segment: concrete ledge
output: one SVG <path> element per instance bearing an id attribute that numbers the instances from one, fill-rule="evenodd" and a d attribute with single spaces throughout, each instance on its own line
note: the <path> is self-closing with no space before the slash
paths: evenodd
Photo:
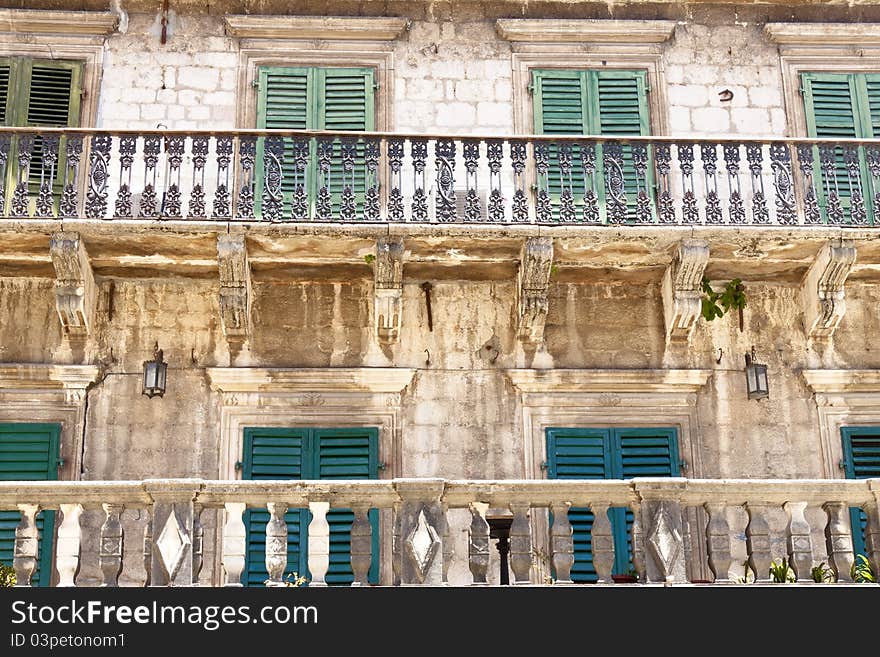
<path id="1" fill-rule="evenodd" d="M 769 41 L 779 44 L 792 45 L 828 46 L 876 47 L 880 45 L 880 23 L 767 23 L 764 28 L 764 33 Z"/>
<path id="2" fill-rule="evenodd" d="M 712 370 L 690 369 L 648 370 L 579 369 L 563 370 L 508 369 L 506 373 L 516 388 L 523 392 L 552 392 L 557 393 L 596 392 L 697 392 L 707 383 L 712 374 Z"/>
<path id="3" fill-rule="evenodd" d="M 407 29 L 409 22 L 407 18 L 389 17 L 367 17 L 295 16 L 237 15 L 224 16 L 227 35 L 240 38 L 349 40 L 390 41 L 396 39 Z"/>
<path id="4" fill-rule="evenodd" d="M 497 19 L 496 24 L 496 31 L 502 39 L 515 42 L 556 42 L 621 43 L 663 43 L 671 37 L 676 24 L 676 21 L 644 20 L 568 20 L 546 19 Z"/>
<path id="5" fill-rule="evenodd" d="M 118 22 L 118 15 L 109 12 L 73 11 L 5 9 L 0 9 L 0 32 L 39 34 L 86 35 L 108 35 L 116 30 Z"/>
<path id="6" fill-rule="evenodd" d="M 279 393 L 302 392 L 343 392 L 350 391 L 359 392 L 366 391 L 374 393 L 398 393 L 409 384 L 416 370 L 407 368 L 239 368 L 206 368 L 213 388 L 222 392 L 270 392 Z"/>
<path id="7" fill-rule="evenodd" d="M 802 374 L 808 386 L 813 392 L 822 393 L 857 392 L 868 393 L 880 393 L 880 370 L 869 370 L 802 370 Z"/>
<path id="8" fill-rule="evenodd" d="M 0 363 L 0 390 L 7 392 L 42 390 L 84 390 L 92 383 L 96 381 L 100 373 L 100 367 L 88 365 L 31 364 L 8 364 Z"/>

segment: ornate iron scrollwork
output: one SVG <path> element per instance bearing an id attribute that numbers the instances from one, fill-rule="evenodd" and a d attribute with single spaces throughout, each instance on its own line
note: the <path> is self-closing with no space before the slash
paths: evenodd
<path id="1" fill-rule="evenodd" d="M 437 220 L 443 222 L 455 222 L 457 213 L 456 204 L 456 194 L 454 188 L 454 168 L 456 149 L 455 141 L 451 140 L 438 139 L 435 144 L 435 160 L 436 174 L 435 187 L 436 193 L 435 206 Z"/>
<path id="2" fill-rule="evenodd" d="M 107 134 L 100 134 L 93 137 L 89 159 L 89 165 L 88 186 L 85 205 L 86 217 L 92 219 L 103 219 L 107 211 L 108 177 L 108 169 L 112 138 Z"/>
<path id="3" fill-rule="evenodd" d="M 241 136 L 239 142 L 239 162 L 241 169 L 240 187 L 236 215 L 238 219 L 251 220 L 255 219 L 254 204 L 255 171 L 257 138 L 252 136 Z"/>
<path id="4" fill-rule="evenodd" d="M 215 150 L 216 154 L 218 184 L 215 190 L 212 208 L 212 216 L 216 219 L 228 219 L 231 215 L 231 202 L 229 186 L 229 173 L 233 144 L 233 138 L 228 136 L 221 136 L 216 138 Z"/>

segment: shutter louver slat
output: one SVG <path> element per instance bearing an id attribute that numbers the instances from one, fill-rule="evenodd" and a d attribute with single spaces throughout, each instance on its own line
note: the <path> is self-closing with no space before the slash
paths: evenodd
<path id="1" fill-rule="evenodd" d="M 10 64 L 6 62 L 0 62 L 0 125 L 8 125 L 7 120 L 9 118 L 7 106 L 8 106 L 11 68 Z"/>
<path id="2" fill-rule="evenodd" d="M 60 430 L 56 425 L 0 424 L 0 481 L 14 481 L 18 480 L 47 481 L 57 479 L 57 459 Z M 37 566 L 31 583 L 38 586 L 48 586 L 51 578 L 52 535 L 54 530 L 54 511 L 41 511 L 37 516 L 37 527 L 40 538 L 38 548 Z M 4 510 L 0 512 L 0 562 L 12 566 L 15 530 L 20 520 L 20 512 Z"/>
<path id="3" fill-rule="evenodd" d="M 843 428 L 844 453 L 848 478 L 861 479 L 880 477 L 880 429 L 873 427 L 868 428 L 847 427 Z M 850 512 L 851 524 L 853 531 L 853 543 L 855 553 L 866 553 L 865 534 L 867 523 L 867 515 L 861 508 L 851 507 Z"/>

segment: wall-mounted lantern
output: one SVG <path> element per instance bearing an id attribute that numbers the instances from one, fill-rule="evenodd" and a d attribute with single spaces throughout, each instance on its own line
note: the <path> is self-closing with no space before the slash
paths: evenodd
<path id="1" fill-rule="evenodd" d="M 145 361 L 144 364 L 143 394 L 151 398 L 156 396 L 163 397 L 166 387 L 167 364 L 163 360 L 163 351 L 158 348 L 158 343 L 156 343 L 154 356 L 153 360 Z"/>
<path id="2" fill-rule="evenodd" d="M 745 368 L 748 398 L 757 400 L 769 397 L 768 369 L 766 365 L 755 362 L 755 351 L 753 346 L 750 354 L 745 354 L 746 367 Z"/>

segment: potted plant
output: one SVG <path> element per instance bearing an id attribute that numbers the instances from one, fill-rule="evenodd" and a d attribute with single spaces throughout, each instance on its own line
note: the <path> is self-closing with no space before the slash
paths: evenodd
<path id="1" fill-rule="evenodd" d="M 612 574 L 612 580 L 616 583 L 638 583 L 638 572 L 634 569 L 630 568 L 626 574 Z"/>

